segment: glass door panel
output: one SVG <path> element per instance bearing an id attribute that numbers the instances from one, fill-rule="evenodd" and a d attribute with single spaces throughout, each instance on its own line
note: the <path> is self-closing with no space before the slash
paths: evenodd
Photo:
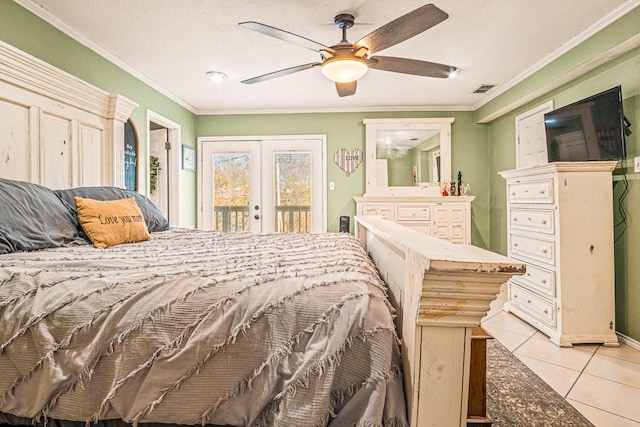
<path id="1" fill-rule="evenodd" d="M 275 229 L 276 232 L 297 232 L 306 233 L 311 232 L 312 217 L 311 206 L 311 153 L 289 152 L 276 152 L 273 156 L 274 180 L 273 184 Z"/>
<path id="2" fill-rule="evenodd" d="M 201 227 L 206 230 L 214 230 L 226 232 L 241 231 L 247 231 L 258 232 L 262 231 L 260 169 L 260 144 L 256 141 L 244 141 L 240 142 L 205 142 L 202 146 L 202 156 L 203 160 L 202 169 L 203 184 L 202 189 L 202 218 Z"/>
<path id="3" fill-rule="evenodd" d="M 213 155 L 213 220 L 212 229 L 219 231 L 250 231 L 250 157 L 248 153 L 219 153 Z"/>

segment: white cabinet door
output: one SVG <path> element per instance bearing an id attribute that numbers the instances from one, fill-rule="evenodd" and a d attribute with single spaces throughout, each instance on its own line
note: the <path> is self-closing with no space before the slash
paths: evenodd
<path id="1" fill-rule="evenodd" d="M 433 222 L 431 235 L 438 238 L 457 244 L 466 244 L 470 243 L 465 231 L 466 229 L 467 208 L 463 206 L 439 204 L 433 207 Z"/>

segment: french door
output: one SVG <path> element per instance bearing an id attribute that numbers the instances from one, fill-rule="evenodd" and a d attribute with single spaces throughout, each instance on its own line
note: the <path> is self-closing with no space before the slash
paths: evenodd
<path id="1" fill-rule="evenodd" d="M 324 211 L 324 138 L 285 138 L 253 140 L 225 140 L 209 138 L 198 139 L 202 162 L 200 177 L 200 227 L 206 230 L 268 232 L 326 232 L 326 215 Z"/>

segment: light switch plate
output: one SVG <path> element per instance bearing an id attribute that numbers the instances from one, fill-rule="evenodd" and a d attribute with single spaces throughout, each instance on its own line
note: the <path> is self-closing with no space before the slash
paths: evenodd
<path id="1" fill-rule="evenodd" d="M 636 156 L 638 157 L 634 157 L 634 173 L 640 173 L 640 156 Z"/>

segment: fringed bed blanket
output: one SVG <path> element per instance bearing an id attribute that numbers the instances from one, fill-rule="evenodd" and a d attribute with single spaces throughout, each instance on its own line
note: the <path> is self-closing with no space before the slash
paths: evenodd
<path id="1" fill-rule="evenodd" d="M 348 234 L 257 235 L 248 233 L 221 233 L 174 229 L 153 234 L 150 241 L 98 250 L 88 245 L 0 255 L 0 412 L 42 422 L 49 418 L 88 422 L 117 418 L 133 424 L 145 422 L 247 426 L 405 426 L 406 418 L 397 338 L 384 286 L 361 244 Z"/>

